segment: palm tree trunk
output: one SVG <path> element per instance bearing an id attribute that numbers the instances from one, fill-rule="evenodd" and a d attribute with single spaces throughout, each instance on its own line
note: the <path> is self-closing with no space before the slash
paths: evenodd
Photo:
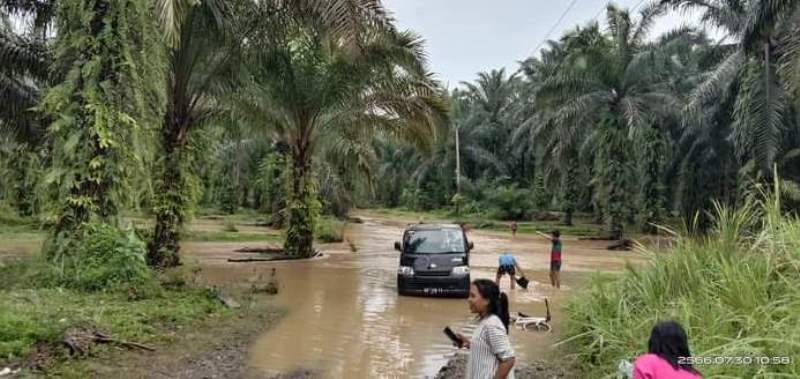
<path id="1" fill-rule="evenodd" d="M 313 194 L 310 184 L 310 174 L 311 160 L 308 142 L 300 141 L 292 148 L 291 177 L 291 192 L 288 207 L 289 212 L 287 236 L 284 246 L 285 254 L 302 257 L 310 257 L 314 254 L 313 247 L 313 236 L 315 220 L 315 214 Z"/>
<path id="2" fill-rule="evenodd" d="M 578 169 L 579 163 L 577 157 L 577 152 L 571 151 L 567 157 L 566 162 L 562 163 L 567 167 L 562 169 L 561 190 L 563 204 L 562 205 L 565 215 L 562 223 L 567 226 L 573 226 L 573 214 L 577 205 L 579 184 L 577 183 Z"/>
<path id="3" fill-rule="evenodd" d="M 564 216 L 563 223 L 566 226 L 572 226 L 573 224 L 573 213 L 574 213 L 572 209 L 567 209 Z"/>
<path id="4" fill-rule="evenodd" d="M 180 265 L 180 233 L 185 219 L 186 199 L 185 193 L 186 189 L 182 169 L 183 149 L 186 137 L 186 124 L 172 112 L 168 112 L 165 118 L 162 134 L 162 145 L 163 153 L 160 173 L 161 177 L 157 184 L 157 190 L 155 194 L 155 209 L 156 223 L 153 237 L 149 245 L 147 258 L 149 266 L 162 268 Z"/>

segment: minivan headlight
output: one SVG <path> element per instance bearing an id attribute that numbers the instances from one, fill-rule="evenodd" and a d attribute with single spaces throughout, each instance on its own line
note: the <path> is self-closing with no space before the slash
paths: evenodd
<path id="1" fill-rule="evenodd" d="M 470 270 L 469 266 L 457 266 L 452 269 L 452 274 L 461 276 L 469 274 Z"/>
<path id="2" fill-rule="evenodd" d="M 412 267 L 406 266 L 400 266 L 398 269 L 398 275 L 405 276 L 412 276 L 414 275 L 414 271 Z"/>

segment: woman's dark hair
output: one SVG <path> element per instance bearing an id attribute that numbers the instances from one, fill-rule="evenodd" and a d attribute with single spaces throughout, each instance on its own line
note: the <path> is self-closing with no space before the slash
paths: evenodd
<path id="1" fill-rule="evenodd" d="M 482 297 L 488 300 L 488 312 L 499 317 L 508 333 L 509 329 L 508 327 L 510 319 L 508 305 L 508 299 L 505 293 L 501 292 L 497 284 L 493 281 L 486 279 L 477 279 L 472 282 L 476 287 Z"/>
<path id="2" fill-rule="evenodd" d="M 560 236 L 560 231 L 557 229 L 556 229 L 552 231 L 552 235 L 557 238 L 561 237 Z"/>
<path id="3" fill-rule="evenodd" d="M 690 357 L 691 355 L 688 344 L 687 334 L 681 325 L 674 321 L 670 320 L 657 323 L 652 329 L 648 344 L 649 353 L 657 355 L 668 362 L 676 369 L 684 369 L 693 372 L 697 372 L 690 363 L 684 362 L 679 363 L 679 357 Z"/>

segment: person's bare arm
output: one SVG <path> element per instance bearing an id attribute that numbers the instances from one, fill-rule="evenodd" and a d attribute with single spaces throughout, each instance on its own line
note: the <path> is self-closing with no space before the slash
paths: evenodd
<path id="1" fill-rule="evenodd" d="M 525 275 L 518 262 L 515 261 L 515 266 L 517 271 L 518 271 L 523 278 Z"/>
<path id="2" fill-rule="evenodd" d="M 548 240 L 551 240 L 551 236 L 548 235 L 539 231 L 535 231 L 535 233 L 544 238 Z"/>
<path id="3" fill-rule="evenodd" d="M 515 362 L 515 358 L 513 357 L 500 362 L 494 376 L 495 379 L 506 379 L 513 368 Z"/>
<path id="4" fill-rule="evenodd" d="M 470 349 L 471 346 L 470 339 L 460 333 L 456 333 L 457 337 L 462 341 L 461 349 L 462 348 Z"/>

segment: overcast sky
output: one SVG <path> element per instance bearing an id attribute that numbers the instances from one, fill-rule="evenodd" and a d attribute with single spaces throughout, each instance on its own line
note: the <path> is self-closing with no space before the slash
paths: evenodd
<path id="1" fill-rule="evenodd" d="M 382 0 L 392 13 L 401 29 L 411 29 L 425 38 L 431 68 L 443 83 L 452 88 L 461 82 L 473 80 L 478 72 L 505 67 L 507 72 L 514 72 L 518 67 L 517 62 L 531 55 L 569 5 L 572 0 Z M 561 22 L 553 31 L 548 39 L 558 39 L 563 32 L 576 26 L 585 24 L 603 11 L 599 18 L 603 21 L 605 14 L 604 9 L 609 0 L 577 0 Z M 696 15 L 671 13 L 659 20 L 652 32 L 653 36 L 680 26 L 686 20 L 695 24 Z M 632 7 L 638 4 L 641 0 L 616 0 L 617 5 Z"/>

